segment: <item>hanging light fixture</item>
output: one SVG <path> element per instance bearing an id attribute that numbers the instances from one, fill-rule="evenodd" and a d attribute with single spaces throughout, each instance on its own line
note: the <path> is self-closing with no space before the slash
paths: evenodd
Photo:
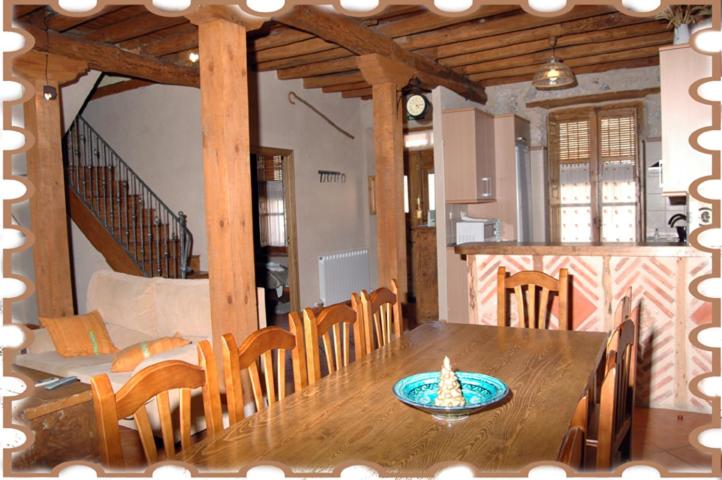
<path id="1" fill-rule="evenodd" d="M 46 48 L 48 51 L 45 52 L 45 84 L 43 87 L 43 95 L 46 101 L 50 101 L 57 98 L 57 89 L 49 84 L 48 76 L 49 49 L 49 29 L 47 21 L 47 16 L 45 16 L 44 20 L 46 39 Z"/>
<path id="2" fill-rule="evenodd" d="M 552 49 L 552 56 L 533 77 L 532 85 L 539 90 L 548 90 L 566 88 L 576 84 L 576 79 L 570 68 L 559 60 L 555 58 L 554 54 L 556 43 L 556 37 L 551 37 L 550 42 Z"/>

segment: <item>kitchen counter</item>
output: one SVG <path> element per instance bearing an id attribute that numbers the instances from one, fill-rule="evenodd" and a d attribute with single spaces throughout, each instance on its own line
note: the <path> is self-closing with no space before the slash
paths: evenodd
<path id="1" fill-rule="evenodd" d="M 658 242 L 650 243 L 531 243 L 509 242 L 480 242 L 460 244 L 454 247 L 455 253 L 463 255 L 521 255 L 544 256 L 552 255 L 589 256 L 640 257 L 710 257 L 711 255 L 686 244 Z"/>
<path id="2" fill-rule="evenodd" d="M 613 313 L 620 299 L 631 286 L 633 306 L 641 305 L 640 340 L 637 399 L 640 404 L 650 407 L 709 412 L 709 404 L 691 394 L 687 386 L 689 380 L 712 369 L 710 352 L 697 349 L 688 340 L 693 329 L 699 325 L 712 323 L 712 305 L 694 297 L 689 288 L 691 280 L 712 273 L 712 255 L 689 246 L 672 243 L 605 244 L 526 244 L 515 242 L 489 242 L 485 243 L 468 243 L 454 247 L 455 257 L 466 266 L 467 288 L 460 288 L 449 301 L 449 306 L 462 305 L 469 307 L 450 314 L 449 318 L 462 318 L 466 313 L 470 324 L 497 325 L 497 269 L 503 265 L 510 275 L 523 270 L 538 270 L 558 278 L 560 268 L 568 268 L 571 284 L 572 329 L 576 330 L 609 332 L 613 326 Z M 552 323 L 556 321 L 557 304 L 555 299 L 551 304 Z M 515 316 L 515 307 L 508 310 Z"/>

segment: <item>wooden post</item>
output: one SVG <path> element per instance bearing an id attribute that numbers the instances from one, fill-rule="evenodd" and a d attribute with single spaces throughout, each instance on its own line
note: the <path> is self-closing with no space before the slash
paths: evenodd
<path id="1" fill-rule="evenodd" d="M 31 228 L 36 237 L 33 246 L 33 255 L 38 316 L 66 316 L 74 314 L 73 288 L 72 281 L 62 146 L 63 131 L 61 109 L 60 85 L 74 81 L 88 69 L 84 62 L 31 51 L 14 61 L 15 70 L 30 80 L 35 91 L 32 99 L 24 104 L 24 116 L 25 128 L 35 136 L 35 143 L 27 153 L 27 174 L 35 189 L 30 201 Z M 56 98 L 45 99 L 43 89 L 47 85 L 55 89 Z"/>
<path id="2" fill-rule="evenodd" d="M 222 352 L 221 339 L 223 334 L 232 333 L 239 343 L 249 334 L 258 328 L 254 255 L 247 70 L 246 30 L 243 25 L 221 18 L 208 15 L 197 21 L 199 38 L 200 72 L 206 222 L 208 239 L 208 258 L 213 344 L 215 352 Z"/>
<path id="3" fill-rule="evenodd" d="M 380 284 L 389 288 L 393 278 L 397 281 L 400 299 L 405 303 L 408 288 L 406 248 L 406 231 L 403 193 L 403 132 L 402 105 L 399 92 L 408 82 L 413 74 L 412 70 L 385 57 L 375 54 L 358 56 L 358 65 L 364 77 L 372 86 L 375 147 L 375 198 L 377 213 L 377 245 L 379 278 Z"/>

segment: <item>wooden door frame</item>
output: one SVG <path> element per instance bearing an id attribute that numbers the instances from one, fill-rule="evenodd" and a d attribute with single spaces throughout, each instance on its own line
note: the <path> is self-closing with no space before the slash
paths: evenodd
<path id="1" fill-rule="evenodd" d="M 283 157 L 283 177 L 284 203 L 286 223 L 286 230 L 287 242 L 289 291 L 290 295 L 291 311 L 300 311 L 300 292 L 298 262 L 298 244 L 296 214 L 295 181 L 295 172 L 293 152 L 292 150 L 270 147 L 254 146 L 252 145 L 250 149 L 251 154 L 272 156 L 279 155 Z"/>

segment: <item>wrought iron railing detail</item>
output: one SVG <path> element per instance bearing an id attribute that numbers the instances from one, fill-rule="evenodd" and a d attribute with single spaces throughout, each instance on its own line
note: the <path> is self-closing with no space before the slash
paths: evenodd
<path id="1" fill-rule="evenodd" d="M 182 212 L 175 214 L 82 117 L 78 116 L 64 137 L 64 150 L 66 182 L 68 186 L 132 259 L 145 276 L 160 276 L 172 278 L 185 278 L 191 273 L 190 262 L 192 251 L 193 237 L 187 226 L 187 216 Z"/>

